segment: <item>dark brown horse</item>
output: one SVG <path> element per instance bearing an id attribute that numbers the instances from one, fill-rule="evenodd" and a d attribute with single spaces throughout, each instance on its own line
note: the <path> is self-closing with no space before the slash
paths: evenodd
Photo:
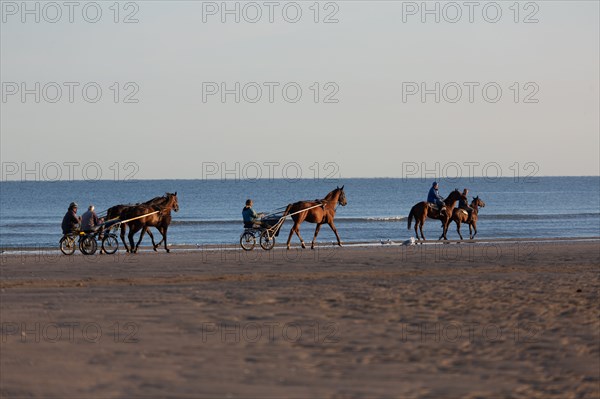
<path id="1" fill-rule="evenodd" d="M 126 212 L 130 212 L 130 209 L 135 206 L 138 206 L 143 204 L 147 205 L 151 205 L 163 203 L 167 198 L 164 196 L 160 196 L 152 199 L 143 203 L 130 204 L 124 205 L 116 205 L 108 209 L 107 212 L 106 221 L 117 220 L 115 219 L 123 220 L 127 220 L 126 216 Z M 123 243 L 127 252 L 131 251 L 130 250 L 125 239 L 125 235 L 127 226 L 127 223 L 120 223 L 120 236 Z M 153 236 L 149 228 L 145 228 L 151 238 L 154 247 L 156 247 L 154 241 Z"/>
<path id="2" fill-rule="evenodd" d="M 469 226 L 469 233 L 470 239 L 473 239 L 477 233 L 477 228 L 478 212 L 480 207 L 485 207 L 485 204 L 478 196 L 473 198 L 473 200 L 470 205 L 473 210 L 470 219 L 467 211 L 462 209 L 458 208 L 453 209 L 452 220 L 456 223 L 457 231 L 459 235 L 461 240 L 463 240 L 460 230 L 461 223 L 467 223 Z"/>
<path id="3" fill-rule="evenodd" d="M 130 244 L 130 252 L 136 253 L 143 238 L 144 233 L 148 232 L 152 239 L 153 245 L 153 249 L 156 251 L 157 246 L 164 242 L 165 252 L 170 252 L 167 243 L 167 233 L 168 227 L 171 221 L 171 210 L 178 211 L 179 207 L 176 191 L 175 193 L 166 193 L 163 200 L 157 200 L 150 204 L 142 204 L 125 209 L 121 215 L 122 220 L 138 218 L 127 223 L 130 230 L 128 236 Z M 162 236 L 162 240 L 158 244 L 154 244 L 154 240 L 149 230 L 149 227 L 154 227 L 158 229 Z M 133 236 L 141 230 L 140 238 L 134 247 Z"/>
<path id="4" fill-rule="evenodd" d="M 440 210 L 433 208 L 431 204 L 425 201 L 417 203 L 412 207 L 408 216 L 408 228 L 410 231 L 413 217 L 415 218 L 415 224 L 414 229 L 417 240 L 419 240 L 418 228 L 421 234 L 421 238 L 425 241 L 425 237 L 423 234 L 423 226 L 427 217 L 434 219 L 440 220 L 442 223 L 443 232 L 439 239 L 447 240 L 446 235 L 449 223 L 451 219 L 452 211 L 456 203 L 461 197 L 461 193 L 456 189 L 450 193 L 444 201 L 445 207 L 444 205 L 445 212 L 441 214 Z"/>
<path id="5" fill-rule="evenodd" d="M 344 207 L 347 203 L 346 197 L 343 190 L 344 186 L 337 188 L 326 195 L 322 200 L 308 201 L 302 201 L 294 203 L 288 206 L 287 213 L 292 214 L 299 211 L 292 217 L 294 224 L 290 231 L 287 243 L 287 249 L 290 249 L 290 242 L 294 231 L 301 242 L 302 248 L 305 248 L 305 244 L 299 232 L 299 227 L 301 223 L 305 221 L 317 224 L 311 246 L 311 249 L 314 249 L 315 241 L 322 224 L 328 224 L 336 236 L 339 246 L 343 246 L 334 223 L 334 220 L 337 203 Z M 300 210 L 313 207 L 303 212 L 299 212 Z"/>

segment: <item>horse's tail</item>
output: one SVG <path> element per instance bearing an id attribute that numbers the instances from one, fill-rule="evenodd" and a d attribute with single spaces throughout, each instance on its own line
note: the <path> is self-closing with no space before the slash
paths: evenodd
<path id="1" fill-rule="evenodd" d="M 284 217 L 288 215 L 292 206 L 294 205 L 292 204 L 288 204 L 284 212 L 283 213 L 282 217 Z"/>
<path id="2" fill-rule="evenodd" d="M 118 206 L 115 206 L 108 208 L 106 212 L 106 219 L 109 220 L 115 217 L 116 216 L 118 217 L 118 215 L 116 215 L 116 209 Z"/>
<path id="3" fill-rule="evenodd" d="M 412 221 L 414 214 L 414 206 L 413 206 L 410 211 L 409 215 L 408 216 L 408 224 L 407 229 L 410 230 L 411 228 Z"/>

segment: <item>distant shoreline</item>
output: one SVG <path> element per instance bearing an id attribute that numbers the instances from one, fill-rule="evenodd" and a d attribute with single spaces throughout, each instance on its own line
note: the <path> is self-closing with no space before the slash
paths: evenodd
<path id="1" fill-rule="evenodd" d="M 455 244 L 468 245 L 507 245 L 535 243 L 540 244 L 546 244 L 559 243 L 563 244 L 587 242 L 600 242 L 600 236 L 589 236 L 585 237 L 559 237 L 537 238 L 506 238 L 463 240 L 453 240 L 441 241 L 437 240 L 415 241 L 414 245 L 410 244 L 409 240 L 373 241 L 350 241 L 344 242 L 344 246 L 340 248 L 334 243 L 318 242 L 315 246 L 315 250 L 337 249 L 342 250 L 347 247 L 360 248 L 414 246 L 451 245 Z M 57 254 L 65 256 L 61 254 L 57 243 L 57 247 L 42 246 L 6 247 L 1 249 L 0 256 L 7 258 L 13 256 L 36 256 Z M 220 244 L 207 244 L 201 245 L 179 244 L 169 245 L 169 249 L 179 252 L 226 251 L 242 250 L 239 244 L 224 243 Z M 139 248 L 141 253 L 152 253 L 152 247 L 144 245 Z M 285 250 L 285 243 L 277 243 L 274 250 Z M 299 242 L 293 242 L 291 250 L 301 249 Z M 120 241 L 119 251 L 114 254 L 126 254 Z M 264 252 L 258 244 L 253 252 Z M 165 253 L 163 246 L 157 249 L 157 253 Z M 94 256 L 110 257 L 112 255 L 99 255 L 99 249 Z M 77 250 L 74 255 L 79 256 L 84 256 Z M 310 245 L 308 241 L 306 251 L 310 252 Z"/>
<path id="2" fill-rule="evenodd" d="M 375 179 L 382 180 L 421 180 L 425 182 L 429 182 L 436 179 L 443 182 L 451 182 L 463 180 L 483 179 L 492 181 L 504 179 L 510 179 L 514 180 L 515 176 L 500 176 L 496 177 L 484 176 L 437 177 L 439 178 L 425 177 L 405 177 L 400 176 L 396 177 L 346 177 L 292 178 L 280 177 L 251 179 L 247 178 L 178 178 L 116 179 L 74 179 L 48 180 L 44 181 L 38 180 L 17 179 L 13 180 L 0 180 L 0 183 L 34 183 L 97 182 L 131 183 L 140 182 L 167 181 L 181 181 L 218 182 L 222 181 L 235 182 L 249 182 L 282 181 L 296 182 L 305 181 L 313 181 L 315 180 L 337 182 L 347 180 L 371 180 Z M 600 175 L 549 175 L 521 176 L 519 179 L 535 181 L 535 179 L 558 178 L 600 178 Z"/>

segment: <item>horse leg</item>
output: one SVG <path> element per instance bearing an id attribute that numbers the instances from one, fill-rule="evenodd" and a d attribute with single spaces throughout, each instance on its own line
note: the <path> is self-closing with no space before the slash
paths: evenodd
<path id="1" fill-rule="evenodd" d="M 162 228 L 162 232 L 161 230 L 159 230 L 161 233 L 163 237 L 162 241 L 160 242 L 164 241 L 164 247 L 166 252 L 170 254 L 170 250 L 167 245 L 167 233 L 168 225 Z M 157 246 L 159 245 L 158 243 Z"/>
<path id="2" fill-rule="evenodd" d="M 336 237 L 338 242 L 338 246 L 340 246 L 341 248 L 342 244 L 339 235 L 335 226 L 333 222 L 334 221 L 332 221 L 328 223 L 330 227 L 334 233 Z"/>
<path id="3" fill-rule="evenodd" d="M 442 226 L 443 230 L 442 234 L 438 240 L 441 240 L 442 238 L 445 240 L 447 240 L 446 233 L 447 233 L 448 225 L 449 225 L 448 220 L 447 221 L 446 219 L 442 221 Z"/>
<path id="4" fill-rule="evenodd" d="M 290 232 L 287 243 L 287 249 L 290 249 L 290 242 L 294 232 L 295 232 L 301 242 L 302 248 L 305 248 L 305 244 L 304 241 L 300 235 L 299 230 L 299 224 L 301 223 L 295 222 Z"/>
<path id="5" fill-rule="evenodd" d="M 474 238 L 477 233 L 476 222 L 474 221 L 473 220 L 472 224 L 474 232 L 473 233 L 471 239 L 475 239 Z M 471 225 L 469 225 L 470 229 L 471 231 Z"/>
<path id="6" fill-rule="evenodd" d="M 415 214 L 415 227 L 414 225 L 415 235 L 417 240 L 420 240 L 418 230 L 419 227 L 421 230 L 421 236 L 423 236 L 422 234 L 422 230 L 423 218 L 421 217 L 417 217 Z M 424 240 L 424 237 L 423 238 Z"/>
<path id="7" fill-rule="evenodd" d="M 126 226 L 128 225 L 124 224 L 121 224 L 120 229 L 120 236 L 123 243 L 125 247 L 127 253 L 131 252 L 130 251 L 130 248 L 129 248 L 125 239 Z"/>
<path id="8" fill-rule="evenodd" d="M 316 238 L 320 230 L 322 224 L 320 223 L 318 223 L 316 227 L 312 242 L 311 247 L 311 249 L 314 249 L 314 246 Z"/>
<path id="9" fill-rule="evenodd" d="M 156 247 L 161 244 L 155 244 L 154 237 L 153 239 L 153 234 L 151 232 L 150 227 L 146 227 L 146 232 L 150 237 L 152 242 L 153 248 L 154 251 L 158 251 L 156 249 Z"/>
<path id="10" fill-rule="evenodd" d="M 457 231 L 459 236 L 462 241 L 463 239 L 463 238 L 461 234 L 460 229 L 461 224 L 460 220 L 455 220 L 455 222 L 457 226 Z"/>
<path id="11" fill-rule="evenodd" d="M 417 240 L 421 240 L 420 239 L 418 231 L 418 226 L 420 225 L 420 221 L 419 220 L 415 220 L 414 231 L 415 229 L 415 235 Z"/>
<path id="12" fill-rule="evenodd" d="M 423 233 L 423 229 L 424 223 L 420 223 L 419 229 L 420 231 L 421 236 L 424 242 L 425 240 L 426 242 L 426 239 Z"/>
<path id="13" fill-rule="evenodd" d="M 419 228 L 423 241 L 427 240 L 426 239 L 423 233 L 423 228 L 425 221 L 427 217 L 427 213 L 426 212 L 421 215 L 417 222 L 419 224 Z M 417 237 L 418 240 L 418 234 L 416 233 Z M 415 227 L 415 232 L 416 232 L 416 228 Z"/>
<path id="14" fill-rule="evenodd" d="M 304 241 L 299 232 L 299 224 L 296 228 L 295 232 L 299 239 L 300 239 L 302 248 L 305 249 L 306 247 Z"/>
<path id="15" fill-rule="evenodd" d="M 294 230 L 294 226 L 292 226 L 292 229 L 291 227 L 287 242 L 287 248 L 289 251 L 290 247 L 290 243 L 293 235 Z"/>
<path id="16" fill-rule="evenodd" d="M 165 240 L 164 233 L 168 227 L 168 226 L 169 225 L 165 226 L 156 227 L 159 232 L 161 235 L 162 236 L 161 239 L 156 245 L 157 248 L 160 247 L 160 246 L 163 242 Z"/>
<path id="17" fill-rule="evenodd" d="M 151 234 L 148 227 L 144 227 L 140 229 L 142 230 L 141 231 L 139 239 L 135 247 L 135 251 L 137 254 L 137 251 L 145 233 L 148 232 L 150 236 Z M 152 241 L 154 242 L 153 238 Z"/>
<path id="18" fill-rule="evenodd" d="M 130 244 L 130 251 L 131 253 L 135 253 L 137 252 L 137 248 L 134 244 L 134 239 L 133 241 L 134 235 L 141 227 L 138 225 L 134 225 L 136 226 L 130 226 L 130 230 L 128 236 Z"/>
<path id="19" fill-rule="evenodd" d="M 158 226 L 155 226 L 161 235 L 162 237 L 160 241 L 155 245 L 156 248 L 160 247 L 160 245 L 164 242 L 165 238 L 164 233 L 168 227 L 168 225 L 162 225 Z"/>

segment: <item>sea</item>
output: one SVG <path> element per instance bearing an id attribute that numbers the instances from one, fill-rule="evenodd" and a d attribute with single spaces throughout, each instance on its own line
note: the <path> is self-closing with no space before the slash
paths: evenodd
<path id="1" fill-rule="evenodd" d="M 61 234 L 61 221 L 71 201 L 78 202 L 80 215 L 93 203 L 99 215 L 113 205 L 143 202 L 166 192 L 177 192 L 180 210 L 173 214 L 173 220 L 168 232 L 169 243 L 175 245 L 237 244 L 243 229 L 241 212 L 247 198 L 252 198 L 256 212 L 268 212 L 297 201 L 322 198 L 338 186 L 344 186 L 348 204 L 337 208 L 335 223 L 343 242 L 401 242 L 414 236 L 414 229 L 407 230 L 407 216 L 413 204 L 425 200 L 432 179 L 376 178 L 327 179 L 201 180 L 60 181 L 51 182 L 33 181 L 0 182 L 0 244 L 1 248 L 57 247 Z M 575 238 L 600 236 L 600 177 L 556 177 L 504 178 L 471 178 L 439 180 L 441 194 L 446 195 L 454 189 L 469 188 L 471 197 L 478 196 L 486 203 L 479 214 L 477 239 L 516 238 Z M 436 240 L 441 232 L 440 221 L 428 220 L 423 229 L 428 240 Z M 317 241 L 325 244 L 336 240 L 333 233 L 326 224 L 321 230 Z M 303 223 L 301 233 L 306 242 L 311 241 L 315 225 Z M 292 224 L 288 218 L 276 242 L 285 243 Z M 453 223 L 448 232 L 448 239 L 459 239 Z M 461 228 L 464 237 L 468 237 L 468 225 Z M 146 236 L 142 245 L 151 243 Z M 299 244 L 295 236 L 292 243 Z"/>

